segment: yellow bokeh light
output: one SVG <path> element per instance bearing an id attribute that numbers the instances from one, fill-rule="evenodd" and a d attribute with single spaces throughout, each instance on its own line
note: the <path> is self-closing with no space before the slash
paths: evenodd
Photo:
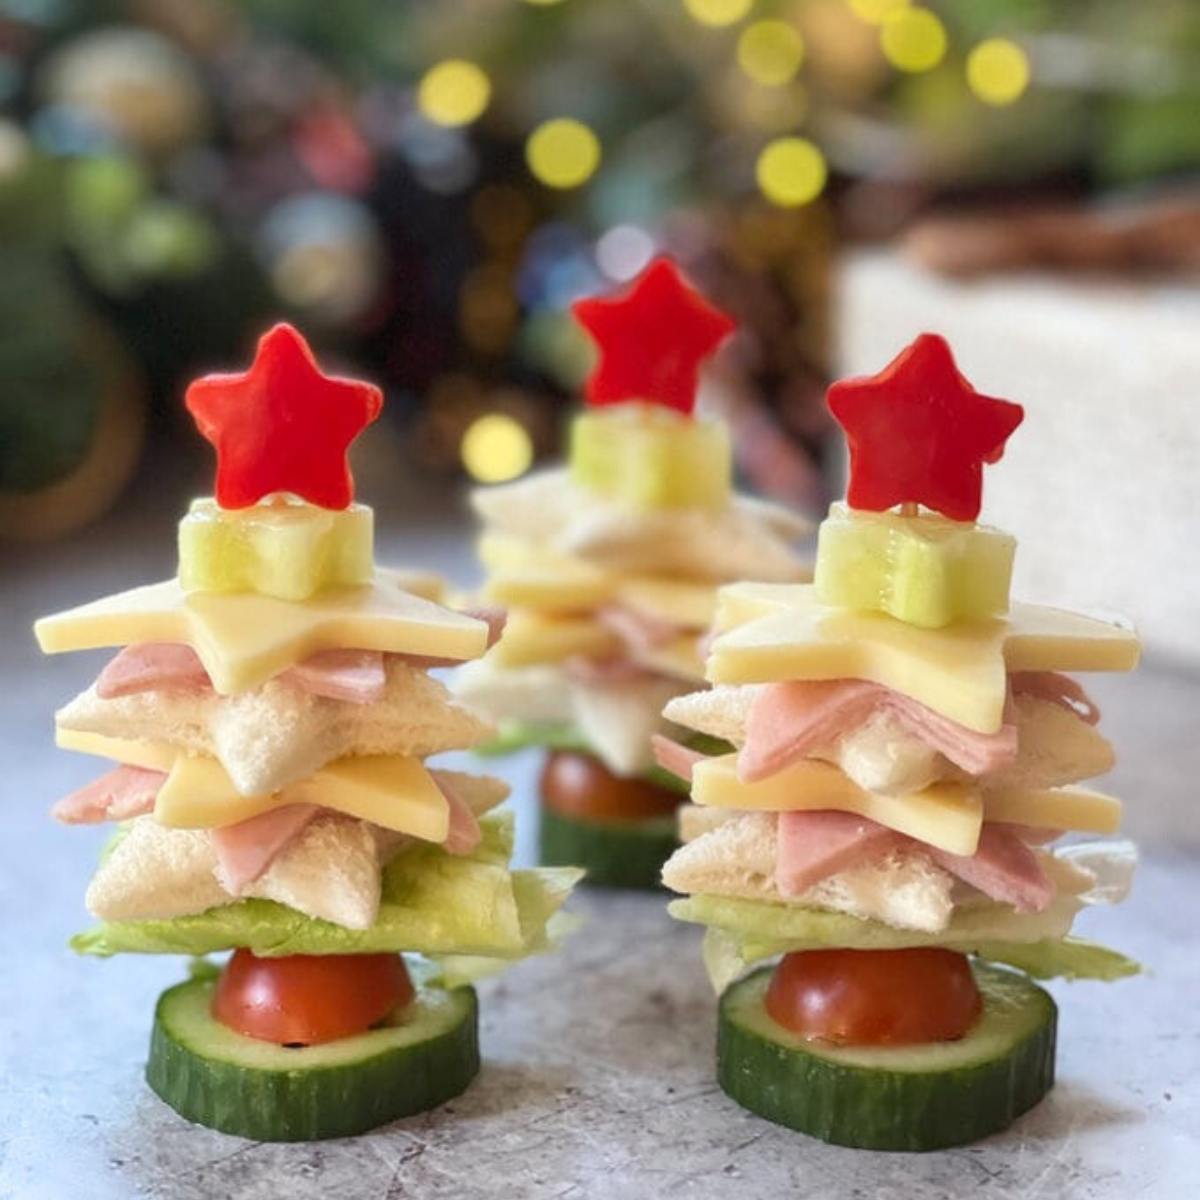
<path id="1" fill-rule="evenodd" d="M 897 69 L 908 72 L 921 72 L 933 68 L 942 60 L 947 48 L 947 36 L 945 28 L 937 16 L 929 10 L 917 8 L 907 8 L 886 18 L 881 29 L 881 47 L 885 57 Z"/>
<path id="2" fill-rule="evenodd" d="M 525 0 L 526 3 L 535 6 L 549 7 L 562 2 L 562 0 Z"/>
<path id="3" fill-rule="evenodd" d="M 803 38 L 795 27 L 783 20 L 760 20 L 746 27 L 739 38 L 737 48 L 737 61 L 742 70 L 760 85 L 774 86 L 785 84 L 793 78 L 800 67 L 804 54 Z"/>
<path id="4" fill-rule="evenodd" d="M 528 470 L 533 461 L 533 446 L 529 433 L 516 419 L 504 413 L 491 413 L 476 418 L 465 430 L 460 445 L 460 456 L 464 467 L 472 478 L 482 483 L 499 483 L 517 478 Z"/>
<path id="5" fill-rule="evenodd" d="M 466 60 L 450 59 L 441 62 L 430 68 L 422 78 L 418 87 L 417 97 L 418 109 L 431 121 L 444 126 L 458 126 L 468 124 L 478 118 L 486 108 L 490 98 L 491 86 L 487 76 L 479 66 Z"/>
<path id="6" fill-rule="evenodd" d="M 865 22 L 872 24 L 881 24 L 889 17 L 894 15 L 908 6 L 910 0 L 849 0 L 850 6 L 855 15 Z"/>
<path id="7" fill-rule="evenodd" d="M 811 141 L 800 137 L 787 137 L 773 140 L 760 153 L 756 166 L 756 176 L 759 187 L 768 200 L 782 207 L 797 207 L 809 203 L 821 193 L 827 178 L 827 167 L 823 154 Z"/>
<path id="8" fill-rule="evenodd" d="M 1025 92 L 1030 78 L 1030 64 L 1025 51 L 1017 44 L 1007 39 L 997 37 L 984 40 L 972 49 L 966 61 L 966 72 L 968 84 L 975 95 L 986 104 L 1001 106 L 1013 103 Z"/>
<path id="9" fill-rule="evenodd" d="M 741 20 L 751 9 L 754 0 L 683 0 L 684 7 L 690 16 L 699 23 L 713 27 L 727 26 Z"/>
<path id="10" fill-rule="evenodd" d="M 529 136 L 525 149 L 526 159 L 531 172 L 541 182 L 551 187 L 567 189 L 581 185 L 597 170 L 601 155 L 600 143 L 591 129 L 581 122 L 570 118 L 555 118 L 542 123 Z"/>

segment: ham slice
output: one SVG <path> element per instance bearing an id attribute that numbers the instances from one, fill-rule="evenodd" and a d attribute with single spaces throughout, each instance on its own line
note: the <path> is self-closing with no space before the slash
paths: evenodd
<path id="1" fill-rule="evenodd" d="M 834 873 L 870 862 L 896 849 L 919 850 L 929 855 L 940 866 L 995 901 L 1011 904 L 1018 912 L 1042 912 L 1054 897 L 1054 887 L 1016 827 L 995 823 L 984 823 L 975 855 L 965 856 L 954 855 L 891 830 L 871 820 L 842 812 L 820 810 L 808 812 L 795 811 L 779 813 L 777 832 L 776 884 L 782 896 L 798 896 Z"/>
<path id="2" fill-rule="evenodd" d="M 1015 672 L 1008 678 L 1014 695 L 1029 695 L 1060 705 L 1072 712 L 1089 725 L 1095 726 L 1100 720 L 1100 711 L 1077 680 L 1059 672 L 1047 671 Z"/>
<path id="3" fill-rule="evenodd" d="M 880 857 L 907 841 L 911 841 L 872 820 L 835 810 L 786 811 L 779 815 L 777 833 L 776 885 L 781 895 L 790 897 L 799 896 L 831 875 Z"/>
<path id="4" fill-rule="evenodd" d="M 386 661 L 395 658 L 417 669 L 458 665 L 459 660 L 411 655 L 393 655 L 371 650 L 335 649 L 317 652 L 275 677 L 282 683 L 305 691 L 315 696 L 359 704 L 375 703 L 383 698 L 387 684 Z M 144 643 L 123 648 L 102 670 L 96 682 L 97 696 L 106 700 L 148 691 L 176 689 L 211 691 L 211 681 L 195 650 L 190 645 L 174 643 Z M 485 608 L 468 613 L 488 624 L 488 646 L 493 645 L 503 631 L 506 615 L 503 609 Z"/>
<path id="5" fill-rule="evenodd" d="M 926 850 L 936 862 L 957 877 L 995 900 L 1011 904 L 1017 912 L 1029 913 L 1042 912 L 1054 897 L 1054 885 L 1046 876 L 1030 847 L 1013 830 L 994 823 L 985 823 L 982 827 L 978 846 L 974 856 L 954 855 L 935 847 L 927 846 Z"/>
<path id="6" fill-rule="evenodd" d="M 1017 733 L 1015 725 L 1005 723 L 997 733 L 988 735 L 968 729 L 904 695 L 866 680 L 841 679 L 822 681 L 793 681 L 766 685 L 757 695 L 748 714 L 745 743 L 738 757 L 738 778 L 751 783 L 775 774 L 816 751 L 832 746 L 838 738 L 856 729 L 879 710 L 889 712 L 907 730 L 969 774 L 981 775 L 1013 763 L 1017 754 Z"/>
<path id="7" fill-rule="evenodd" d="M 451 784 L 435 772 L 433 776 L 436 783 L 449 805 L 449 831 L 443 845 L 447 852 L 453 855 L 468 855 L 476 849 L 481 839 L 481 831 L 479 823 L 472 809 L 458 794 Z"/>
<path id="8" fill-rule="evenodd" d="M 205 690 L 211 687 L 209 677 L 197 654 L 190 645 L 173 643 L 144 643 L 124 648 L 104 667 L 96 681 L 96 694 L 103 699 L 111 699 L 151 690 L 168 689 Z"/>
<path id="9" fill-rule="evenodd" d="M 668 643 L 679 634 L 681 627 L 663 619 L 619 604 L 603 606 L 596 612 L 597 620 L 619 637 L 631 656 L 652 651 Z"/>
<path id="10" fill-rule="evenodd" d="M 163 772 L 126 765 L 122 765 L 58 801 L 51 810 L 54 818 L 66 824 L 98 823 L 107 820 L 127 820 L 153 810 L 157 795 L 166 777 Z"/>
<path id="11" fill-rule="evenodd" d="M 223 888 L 232 895 L 237 896 L 264 873 L 272 862 L 287 845 L 317 814 L 319 807 L 311 804 L 290 804 L 261 813 L 238 823 L 213 829 L 210 836 L 217 859 L 217 878 Z"/>
<path id="12" fill-rule="evenodd" d="M 615 657 L 604 659 L 591 659 L 582 655 L 574 655 L 563 662 L 563 672 L 569 680 L 586 685 L 600 686 L 631 683 L 655 677 L 654 673 L 644 669 L 626 657 Z"/>
<path id="13" fill-rule="evenodd" d="M 654 734 L 650 739 L 656 763 L 662 768 L 686 782 L 690 782 L 694 764 L 708 756 L 701 752 L 688 747 L 664 735 Z"/>

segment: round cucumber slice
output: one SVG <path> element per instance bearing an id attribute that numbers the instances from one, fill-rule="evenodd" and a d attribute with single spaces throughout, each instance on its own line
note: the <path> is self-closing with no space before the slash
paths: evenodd
<path id="1" fill-rule="evenodd" d="M 545 865 L 579 866 L 586 870 L 585 882 L 593 885 L 634 889 L 656 889 L 661 887 L 661 868 L 678 844 L 675 819 L 671 817 L 624 821 L 592 822 L 560 814 L 543 807 L 540 816 L 540 862 Z"/>
<path id="2" fill-rule="evenodd" d="M 764 1008 L 764 997 L 773 967 L 764 968 L 727 988 L 720 1001 L 717 1058 L 718 1080 L 723 1090 L 741 1105 L 766 1119 L 832 1143 L 864 1149 L 926 1151 L 968 1143 L 1003 1129 L 1043 1098 L 1053 1084 L 1057 1009 L 1049 994 L 1020 974 L 978 963 L 973 967 L 983 999 L 983 1013 L 972 1031 L 961 1040 L 902 1047 L 842 1047 L 805 1040 L 774 1022 Z"/>
<path id="3" fill-rule="evenodd" d="M 419 990 L 413 1004 L 395 1015 L 395 1023 L 357 1036 L 310 1047 L 290 1048 L 239 1035 L 211 1016 L 213 980 L 196 979 L 164 991 L 157 1004 L 146 1078 L 154 1092 L 186 1119 L 224 1132 L 262 1141 L 299 1141 L 356 1135 L 403 1116 L 426 1111 L 462 1093 L 479 1071 L 477 1003 L 473 988 Z"/>

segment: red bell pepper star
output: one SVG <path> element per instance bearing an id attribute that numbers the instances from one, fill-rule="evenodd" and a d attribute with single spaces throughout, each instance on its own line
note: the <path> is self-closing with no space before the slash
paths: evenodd
<path id="1" fill-rule="evenodd" d="M 590 405 L 600 406 L 627 401 L 653 402 L 686 414 L 693 412 L 699 366 L 736 326 L 732 319 L 709 304 L 684 278 L 673 262 L 663 256 L 653 261 L 621 295 L 614 298 L 591 298 L 577 302 L 571 310 L 579 324 L 590 334 L 600 350 L 600 361 L 585 384 L 585 397 Z"/>
<path id="2" fill-rule="evenodd" d="M 304 337 L 293 326 L 280 322 L 260 339 L 252 367 L 242 374 L 210 374 L 190 384 L 185 401 L 201 433 L 217 451 L 216 499 L 222 509 L 246 508 L 272 492 L 290 492 L 326 509 L 345 509 L 353 500 L 353 480 L 346 457 L 349 445 L 366 426 L 378 417 L 383 403 L 381 389 L 364 382 L 323 375 Z"/>
<path id="3" fill-rule="evenodd" d="M 919 503 L 956 521 L 975 521 L 981 508 L 982 464 L 999 461 L 1006 441 L 1025 416 L 1021 405 L 978 393 L 958 371 L 947 342 L 936 334 L 924 333 L 877 375 L 843 380 L 832 385 L 827 392 L 827 405 L 846 433 L 850 451 L 850 481 L 846 498 L 852 508 L 881 511 L 906 503 Z"/>

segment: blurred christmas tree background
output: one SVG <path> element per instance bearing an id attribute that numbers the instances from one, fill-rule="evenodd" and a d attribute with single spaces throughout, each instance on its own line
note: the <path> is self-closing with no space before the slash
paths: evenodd
<path id="1" fill-rule="evenodd" d="M 508 479 L 557 448 L 562 419 L 588 363 L 588 349 L 564 313 L 573 298 L 629 279 L 660 249 L 675 255 L 742 327 L 702 400 L 736 423 L 741 471 L 756 487 L 815 510 L 822 501 L 823 390 L 830 356 L 830 300 L 835 254 L 847 242 L 893 237 L 931 211 L 1004 208 L 1007 223 L 928 233 L 913 247 L 947 270 L 1030 260 L 1105 266 L 1198 260 L 1194 206 L 1174 207 L 1134 244 L 1062 214 L 1176 194 L 1200 166 L 1200 4 L 1182 0 L 561 0 L 0 0 L 0 536 L 54 536 L 96 517 L 129 484 L 148 445 L 185 437 L 177 398 L 197 370 L 246 362 L 256 333 L 278 315 L 299 323 L 323 354 L 383 383 L 411 472 Z"/>

